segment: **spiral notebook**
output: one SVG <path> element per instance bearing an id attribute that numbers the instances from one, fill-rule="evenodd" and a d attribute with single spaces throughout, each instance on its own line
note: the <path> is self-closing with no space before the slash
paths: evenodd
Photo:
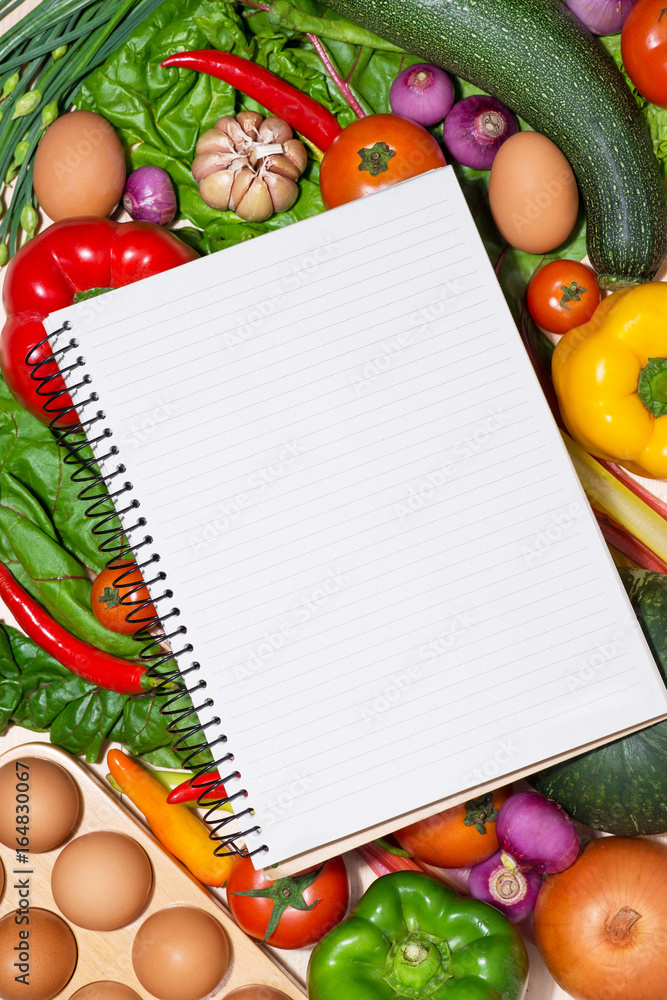
<path id="1" fill-rule="evenodd" d="M 293 871 L 667 715 L 667 694 L 538 385 L 453 171 L 445 166 L 363 199 L 53 314 L 46 323 L 55 352 L 75 339 L 80 362 L 66 377 L 82 413 L 89 396 L 104 415 L 94 446 L 104 474 L 123 464 L 136 506 L 122 518 L 129 529 L 141 515 L 191 648 L 178 664 L 197 662 L 206 687 L 197 715 L 208 737 L 224 734 L 233 762 L 227 788 L 253 819 L 244 841 L 257 866 Z M 119 452 L 105 460 L 110 440 Z"/>

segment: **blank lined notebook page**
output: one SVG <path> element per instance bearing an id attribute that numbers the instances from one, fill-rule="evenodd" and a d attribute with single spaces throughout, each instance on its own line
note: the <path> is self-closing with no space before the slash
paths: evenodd
<path id="1" fill-rule="evenodd" d="M 446 797 L 534 768 L 536 763 L 666 714 L 666 692 L 559 437 L 451 167 L 446 166 L 366 198 L 55 314 L 47 322 L 51 333 L 67 319 L 82 355 L 108 426 L 120 454 L 104 466 L 107 473 L 122 461 L 141 514 L 194 651 L 181 665 L 196 659 L 214 705 L 199 712 L 211 737 L 224 732 L 242 780 L 228 782 L 229 793 L 244 788 L 260 832 L 248 837 L 248 848 L 269 847 L 256 861 L 261 867 L 385 822 Z"/>

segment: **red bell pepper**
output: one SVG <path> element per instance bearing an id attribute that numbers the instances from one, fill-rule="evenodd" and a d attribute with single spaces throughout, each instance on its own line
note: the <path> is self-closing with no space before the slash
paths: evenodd
<path id="1" fill-rule="evenodd" d="M 10 391 L 25 408 L 43 422 L 48 423 L 51 417 L 42 410 L 45 397 L 37 395 L 37 382 L 30 377 L 31 369 L 25 362 L 26 355 L 46 336 L 42 321 L 51 312 L 72 305 L 76 294 L 93 289 L 117 288 L 197 258 L 198 254 L 174 235 L 157 225 L 146 222 L 115 222 L 106 218 L 87 217 L 61 220 L 25 244 L 9 263 L 3 286 L 3 303 L 6 320 L 0 339 L 0 368 Z M 35 364 L 51 354 L 47 343 L 31 356 Z M 59 378 L 49 383 L 49 390 L 65 389 L 64 382 Z M 58 371 L 55 363 L 39 371 L 45 375 Z M 58 406 L 72 405 L 68 395 L 59 398 Z M 72 413 L 70 424 L 78 422 Z"/>

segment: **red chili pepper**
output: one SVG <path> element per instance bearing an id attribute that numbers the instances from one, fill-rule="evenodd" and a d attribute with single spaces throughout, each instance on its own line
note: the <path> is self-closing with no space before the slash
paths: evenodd
<path id="1" fill-rule="evenodd" d="M 73 635 L 53 619 L 44 608 L 33 599 L 15 579 L 8 568 L 0 561 L 0 596 L 22 630 L 46 652 L 77 676 L 99 686 L 120 694 L 141 694 L 160 683 L 158 678 L 147 675 L 145 667 L 105 652 Z"/>
<path id="2" fill-rule="evenodd" d="M 206 786 L 221 781 L 218 771 L 211 771 L 186 779 L 171 790 L 167 798 L 167 803 L 174 804 L 195 801 L 206 791 Z M 219 785 L 206 797 L 212 800 L 219 799 L 227 795 L 223 785 Z"/>
<path id="3" fill-rule="evenodd" d="M 268 70 L 244 58 L 215 50 L 194 50 L 174 54 L 162 61 L 161 66 L 186 68 L 205 73 L 227 82 L 266 108 L 274 115 L 283 119 L 296 131 L 324 152 L 342 130 L 333 114 L 313 99 Z"/>

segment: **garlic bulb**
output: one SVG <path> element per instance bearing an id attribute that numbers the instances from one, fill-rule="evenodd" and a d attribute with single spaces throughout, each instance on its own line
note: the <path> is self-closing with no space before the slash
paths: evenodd
<path id="1" fill-rule="evenodd" d="M 294 203 L 298 195 L 297 180 L 305 168 L 307 161 L 306 149 L 300 141 L 294 138 L 291 127 L 281 119 L 273 116 L 265 118 L 257 112 L 243 110 L 236 117 L 229 115 L 220 118 L 213 127 L 200 135 L 192 168 L 192 173 L 204 201 L 211 207 L 222 210 L 230 209 L 247 221 L 260 222 L 269 218 L 273 213 L 287 211 Z"/>

